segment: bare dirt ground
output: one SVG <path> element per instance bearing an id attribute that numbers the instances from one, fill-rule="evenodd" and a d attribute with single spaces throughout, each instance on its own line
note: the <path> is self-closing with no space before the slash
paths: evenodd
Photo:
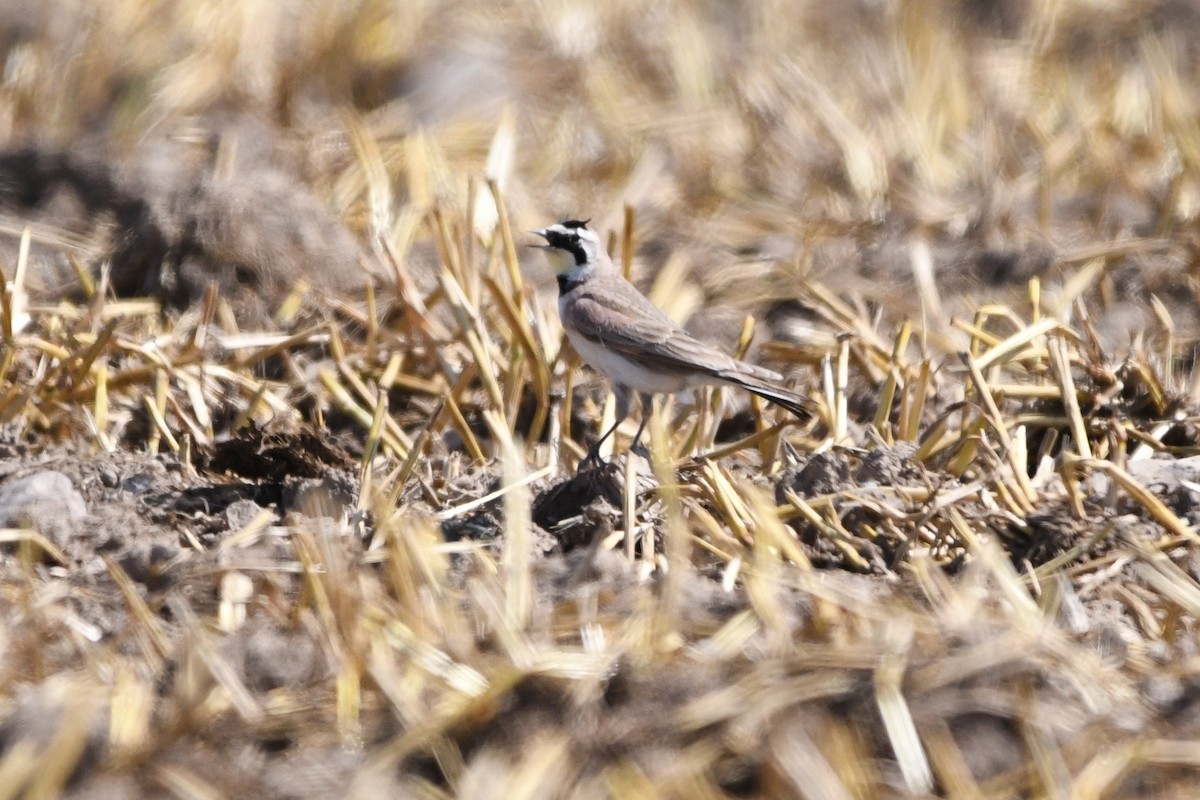
<path id="1" fill-rule="evenodd" d="M 1197 267 L 1200 202 L 1200 15 L 1190 3 L 658 3 L 110 2 L 0 0 L 0 798 L 13 797 L 1073 797 L 1191 797 L 1200 774 L 1197 519 L 1200 485 Z M 820 410 L 806 422 L 731 392 L 665 399 L 650 427 L 652 459 L 627 454 L 628 426 L 605 465 L 576 473 L 586 446 L 612 422 L 608 389 L 562 342 L 552 277 L 522 231 L 567 217 L 590 217 L 636 283 L 693 333 L 783 372 Z"/>

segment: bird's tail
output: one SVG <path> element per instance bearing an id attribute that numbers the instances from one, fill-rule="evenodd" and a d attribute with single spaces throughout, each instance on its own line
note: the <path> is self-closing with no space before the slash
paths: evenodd
<path id="1" fill-rule="evenodd" d="M 742 388 L 788 410 L 801 419 L 808 419 L 814 415 L 815 407 L 812 401 L 805 397 L 757 376 L 741 372 L 725 372 L 717 376 L 723 381 Z"/>

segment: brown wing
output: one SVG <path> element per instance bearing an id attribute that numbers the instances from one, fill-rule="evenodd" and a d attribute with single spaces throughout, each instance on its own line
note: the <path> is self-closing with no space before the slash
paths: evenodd
<path id="1" fill-rule="evenodd" d="M 594 279 L 578 289 L 569 302 L 570 321 L 580 336 L 618 352 L 634 356 L 642 363 L 674 371 L 701 371 L 719 377 L 718 373 L 739 369 L 740 362 L 695 339 L 675 323 L 624 279 L 605 276 Z"/>
<path id="2" fill-rule="evenodd" d="M 616 351 L 634 356 L 642 363 L 673 372 L 706 373 L 712 377 L 741 387 L 790 410 L 802 418 L 812 416 L 812 403 L 806 398 L 773 383 L 782 377 L 769 370 L 739 361 L 691 337 L 627 282 L 620 278 L 604 276 L 592 280 L 572 293 L 566 310 L 577 333 L 586 339 Z"/>

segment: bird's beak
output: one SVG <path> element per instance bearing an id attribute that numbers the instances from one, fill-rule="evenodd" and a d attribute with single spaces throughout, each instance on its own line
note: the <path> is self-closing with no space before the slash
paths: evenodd
<path id="1" fill-rule="evenodd" d="M 546 239 L 547 237 L 546 229 L 540 229 L 538 230 L 532 230 L 528 232 L 531 234 L 536 235 Z M 528 246 L 540 249 L 546 249 L 550 247 L 550 244 L 533 243 Z"/>

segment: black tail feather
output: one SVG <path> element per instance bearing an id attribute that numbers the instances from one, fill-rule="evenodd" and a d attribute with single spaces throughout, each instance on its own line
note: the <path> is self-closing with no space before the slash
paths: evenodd
<path id="1" fill-rule="evenodd" d="M 779 386 L 753 377 L 735 373 L 720 376 L 722 380 L 744 389 L 788 410 L 801 419 L 811 418 L 815 412 L 815 407 L 812 401 L 801 395 Z"/>

